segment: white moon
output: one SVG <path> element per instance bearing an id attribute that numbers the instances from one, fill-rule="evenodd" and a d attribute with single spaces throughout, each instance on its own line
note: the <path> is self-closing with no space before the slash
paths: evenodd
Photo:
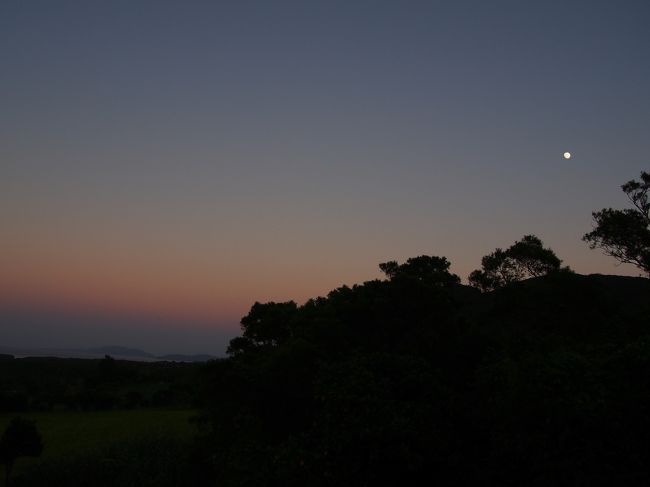
<path id="1" fill-rule="evenodd" d="M 563 157 L 566 159 L 570 159 L 571 157 L 571 153 L 569 152 L 564 152 Z"/>

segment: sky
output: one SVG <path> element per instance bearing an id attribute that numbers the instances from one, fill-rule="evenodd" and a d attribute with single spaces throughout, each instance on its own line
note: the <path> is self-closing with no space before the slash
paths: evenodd
<path id="1" fill-rule="evenodd" d="M 32 347 L 89 347 L 110 344 L 139 347 L 154 353 L 223 353 L 228 340 L 239 333 L 239 320 L 254 302 L 295 300 L 300 303 L 336 288 L 381 277 L 377 263 L 425 254 L 446 256 L 461 278 L 480 266 L 481 256 L 535 233 L 578 273 L 638 275 L 638 270 L 589 249 L 580 237 L 592 228 L 591 211 L 629 206 L 620 185 L 650 168 L 650 28 L 650 4 L 647 0 L 531 1 L 286 1 L 4 0 L 0 5 L 0 345 Z"/>

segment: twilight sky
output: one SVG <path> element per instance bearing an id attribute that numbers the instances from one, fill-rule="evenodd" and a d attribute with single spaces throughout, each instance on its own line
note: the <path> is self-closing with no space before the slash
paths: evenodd
<path id="1" fill-rule="evenodd" d="M 377 263 L 424 254 L 446 256 L 464 279 L 494 247 L 507 247 L 525 234 L 535 233 L 578 273 L 639 274 L 588 248 L 580 239 L 591 227 L 591 211 L 628 204 L 619 186 L 650 167 L 650 4 L 647 0 L 523 1 L 284 1 L 4 0 L 0 8 L 0 346 L 77 347 L 118 344 L 159 352 L 223 352 L 227 340 L 239 332 L 238 321 L 254 301 L 307 300 L 337 287 L 380 277 Z"/>

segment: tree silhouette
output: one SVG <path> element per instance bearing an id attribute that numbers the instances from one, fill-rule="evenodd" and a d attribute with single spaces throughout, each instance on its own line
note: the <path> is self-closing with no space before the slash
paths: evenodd
<path id="1" fill-rule="evenodd" d="M 296 313 L 297 306 L 294 301 L 279 303 L 272 302 L 264 303 L 255 302 L 248 315 L 241 319 L 242 336 L 232 340 L 228 349 L 229 354 L 235 354 L 258 347 L 276 346 L 290 338 L 292 334 L 291 322 Z"/>
<path id="2" fill-rule="evenodd" d="M 0 458 L 5 467 L 5 485 L 9 485 L 11 472 L 17 458 L 22 457 L 38 457 L 42 453 L 43 447 L 41 436 L 35 426 L 34 422 L 16 416 L 11 422 L 4 432 L 0 440 Z"/>
<path id="3" fill-rule="evenodd" d="M 533 235 L 526 235 L 519 241 L 515 242 L 512 246 L 505 250 L 498 248 L 492 253 L 482 258 L 482 269 L 473 271 L 469 276 L 470 285 L 477 287 L 483 291 L 490 291 L 504 286 L 512 282 L 520 281 L 528 278 L 542 276 L 558 270 L 569 270 L 569 267 L 561 268 L 562 262 L 550 248 L 544 248 L 543 243 L 539 238 Z"/>
<path id="4" fill-rule="evenodd" d="M 650 173 L 642 172 L 640 176 L 641 181 L 632 180 L 620 186 L 635 208 L 620 210 L 606 208 L 592 214 L 595 224 L 595 229 L 584 235 L 582 240 L 587 241 L 591 249 L 599 248 L 607 255 L 612 256 L 620 262 L 634 264 L 650 277 L 650 203 L 648 199 L 648 192 L 650 188 Z"/>
<path id="5" fill-rule="evenodd" d="M 423 281 L 433 282 L 442 285 L 456 284 L 460 283 L 460 278 L 456 275 L 449 272 L 450 262 L 444 257 L 422 255 L 417 257 L 409 258 L 405 263 L 400 265 L 395 261 L 391 261 L 379 264 L 380 270 L 391 280 L 403 278 L 408 278 Z"/>

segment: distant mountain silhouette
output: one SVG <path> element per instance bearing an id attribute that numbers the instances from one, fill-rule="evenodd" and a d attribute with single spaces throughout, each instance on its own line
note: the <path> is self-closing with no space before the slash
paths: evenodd
<path id="1" fill-rule="evenodd" d="M 154 358 L 157 358 L 151 354 L 140 349 L 130 348 L 121 346 L 113 345 L 105 346 L 92 348 L 81 350 L 81 351 L 95 354 L 116 356 L 125 357 Z"/>
<path id="2" fill-rule="evenodd" d="M 107 355 L 119 360 L 145 361 L 149 362 L 158 361 L 191 362 L 205 362 L 217 358 L 217 356 L 206 354 L 167 354 L 158 356 L 139 349 L 113 345 L 83 349 L 41 348 L 0 347 L 0 354 L 21 357 L 42 357 L 75 358 L 93 359 L 102 358 Z"/>

